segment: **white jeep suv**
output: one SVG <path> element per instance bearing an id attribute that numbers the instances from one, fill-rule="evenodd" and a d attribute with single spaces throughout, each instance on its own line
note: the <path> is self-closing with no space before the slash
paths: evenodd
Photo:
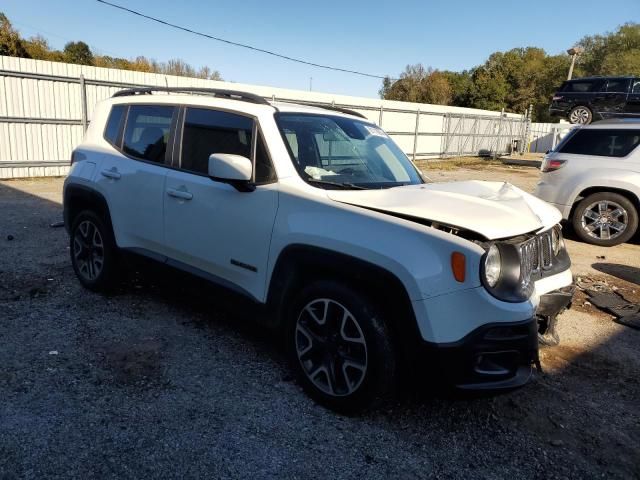
<path id="1" fill-rule="evenodd" d="M 599 122 L 572 130 L 553 151 L 548 153 L 543 160 L 541 177 L 534 194 L 557 207 L 561 212 L 564 219 L 571 221 L 576 235 L 585 242 L 603 246 L 611 246 L 626 242 L 634 236 L 638 227 L 638 215 L 640 211 L 640 119 L 613 119 Z"/>
<path id="2" fill-rule="evenodd" d="M 401 372 L 420 372 L 422 379 L 443 379 L 461 389 L 508 389 L 526 384 L 537 356 L 539 331 L 552 340 L 554 316 L 570 302 L 573 289 L 569 261 L 558 223 L 561 219 L 558 210 L 507 183 L 473 182 L 429 184 L 385 132 L 353 111 L 273 102 L 248 93 L 221 90 L 129 89 L 98 105 L 83 142 L 73 153 L 72 168 L 64 187 L 64 222 L 70 234 L 71 262 L 80 282 L 92 291 L 112 287 L 125 252 L 133 252 L 195 274 L 240 292 L 262 309 L 265 323 L 283 332 L 291 362 L 305 390 L 319 402 L 337 410 L 354 410 L 388 396 Z"/>

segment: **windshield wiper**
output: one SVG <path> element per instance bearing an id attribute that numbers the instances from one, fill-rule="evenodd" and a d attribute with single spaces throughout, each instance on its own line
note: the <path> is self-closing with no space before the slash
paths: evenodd
<path id="1" fill-rule="evenodd" d="M 366 189 L 365 187 L 357 185 L 352 183 L 346 182 L 335 182 L 324 180 L 309 178 L 305 180 L 310 183 L 321 185 L 328 185 L 338 187 L 344 189 Z"/>

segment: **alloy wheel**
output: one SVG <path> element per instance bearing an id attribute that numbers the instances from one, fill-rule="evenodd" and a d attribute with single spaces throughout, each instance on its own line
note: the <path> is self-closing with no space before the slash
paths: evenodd
<path id="1" fill-rule="evenodd" d="M 334 300 L 324 298 L 312 300 L 302 309 L 296 321 L 295 340 L 296 354 L 305 374 L 314 386 L 326 394 L 333 396 L 348 396 L 358 389 L 366 376 L 368 364 L 367 347 L 363 332 L 357 320 L 346 307 Z"/>
<path id="2" fill-rule="evenodd" d="M 581 219 L 581 225 L 584 230 L 589 236 L 599 240 L 613 240 L 623 234 L 627 227 L 629 221 L 628 212 L 620 205 L 614 202 L 605 200 L 601 200 L 591 204 L 585 209 Z"/>
<path id="3" fill-rule="evenodd" d="M 78 271 L 86 280 L 93 281 L 99 276 L 102 271 L 104 264 L 104 243 L 99 230 L 95 224 L 88 220 L 84 220 L 77 227 L 74 235 L 73 248 L 73 253 Z"/>
<path id="4" fill-rule="evenodd" d="M 570 118 L 569 119 L 571 123 L 576 124 L 586 124 L 589 120 L 590 113 L 589 110 L 583 107 L 574 109 L 570 114 Z"/>

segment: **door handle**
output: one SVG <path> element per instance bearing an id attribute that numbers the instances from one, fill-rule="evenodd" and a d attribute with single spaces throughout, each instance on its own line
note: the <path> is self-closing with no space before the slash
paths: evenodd
<path id="1" fill-rule="evenodd" d="M 102 176 L 115 180 L 117 180 L 121 178 L 121 174 L 119 173 L 115 167 L 111 168 L 113 169 L 107 170 L 106 169 L 101 171 Z"/>
<path id="2" fill-rule="evenodd" d="M 169 188 L 168 190 L 167 188 L 167 194 L 172 197 L 184 200 L 190 200 L 193 198 L 193 194 L 191 193 L 186 190 Z"/>

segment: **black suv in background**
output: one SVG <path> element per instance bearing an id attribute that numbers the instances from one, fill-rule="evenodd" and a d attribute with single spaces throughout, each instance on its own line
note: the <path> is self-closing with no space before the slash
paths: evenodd
<path id="1" fill-rule="evenodd" d="M 567 118 L 573 124 L 588 124 L 595 120 L 610 118 L 633 117 L 640 117 L 640 78 L 628 76 L 620 76 L 616 77 L 588 77 L 565 81 L 554 95 L 549 111 L 552 116 L 559 116 Z"/>

